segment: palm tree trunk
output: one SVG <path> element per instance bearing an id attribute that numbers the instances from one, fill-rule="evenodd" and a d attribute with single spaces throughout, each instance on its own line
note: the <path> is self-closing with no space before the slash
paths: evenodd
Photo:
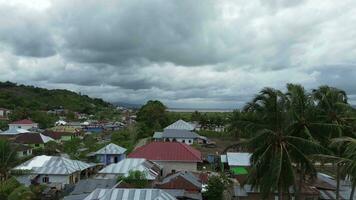
<path id="1" fill-rule="evenodd" d="M 340 165 L 341 164 L 337 163 L 336 168 L 336 200 L 337 200 L 341 199 L 339 198 L 340 184 Z"/>
<path id="2" fill-rule="evenodd" d="M 356 187 L 356 182 L 355 180 L 352 184 L 352 188 L 350 196 L 350 200 L 351 200 L 355 199 L 353 198 L 355 193 Z"/>
<path id="3" fill-rule="evenodd" d="M 283 190 L 281 184 L 279 187 L 278 196 L 278 200 L 283 200 Z"/>

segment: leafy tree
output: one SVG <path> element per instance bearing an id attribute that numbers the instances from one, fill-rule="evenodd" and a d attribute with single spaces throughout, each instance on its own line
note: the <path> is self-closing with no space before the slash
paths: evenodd
<path id="1" fill-rule="evenodd" d="M 139 135 L 140 138 L 150 136 L 153 132 L 154 130 L 158 130 L 164 128 L 167 124 L 168 126 L 168 119 L 166 111 L 166 106 L 162 103 L 161 102 L 156 100 L 154 101 L 150 100 L 152 101 L 148 101 L 145 105 L 141 107 L 137 114 L 137 120 L 140 124 L 140 128 Z"/>
<path id="2" fill-rule="evenodd" d="M 137 129 L 134 127 L 131 126 L 126 128 L 112 133 L 111 137 L 111 141 L 114 143 L 127 149 L 130 151 L 132 150 L 137 139 Z"/>
<path id="3" fill-rule="evenodd" d="M 8 128 L 8 123 L 5 121 L 0 121 L 0 131 L 3 130 L 7 130 Z"/>
<path id="4" fill-rule="evenodd" d="M 79 155 L 78 150 L 81 146 L 81 139 L 77 138 L 73 138 L 73 139 L 64 142 L 63 147 L 64 152 L 68 154 L 71 158 L 77 159 L 77 158 Z"/>
<path id="5" fill-rule="evenodd" d="M 118 181 L 120 181 L 136 188 L 143 188 L 147 187 L 148 183 L 148 181 L 146 177 L 146 174 L 143 172 L 135 170 L 131 171 L 130 171 L 128 176 L 126 177 L 120 177 L 119 176 Z"/>
<path id="6" fill-rule="evenodd" d="M 18 187 L 21 185 L 16 179 L 17 178 L 12 177 L 4 181 L 1 181 L 0 184 L 0 199 L 7 199 L 8 195 Z"/>
<path id="7" fill-rule="evenodd" d="M 9 176 L 9 171 L 15 164 L 17 160 L 17 154 L 15 150 L 11 148 L 10 144 L 8 141 L 0 139 L 0 181 L 2 177 L 2 179 L 7 180 Z"/>
<path id="8" fill-rule="evenodd" d="M 223 194 L 224 190 L 225 190 L 232 185 L 232 182 L 226 176 L 222 175 L 220 176 L 213 176 L 209 178 L 206 189 L 207 191 L 203 193 L 206 199 L 213 200 L 219 200 L 223 199 Z"/>
<path id="9" fill-rule="evenodd" d="M 34 193 L 27 187 L 23 186 L 21 186 L 17 188 L 8 196 L 8 200 L 34 200 L 36 197 Z"/>

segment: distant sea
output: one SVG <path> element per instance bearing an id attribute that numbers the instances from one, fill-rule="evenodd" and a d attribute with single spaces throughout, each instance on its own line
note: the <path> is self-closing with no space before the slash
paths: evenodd
<path id="1" fill-rule="evenodd" d="M 168 108 L 167 110 L 170 112 L 192 112 L 196 111 L 201 112 L 233 112 L 234 109 L 218 109 L 220 108 L 209 109 L 195 108 L 197 109 L 191 108 Z"/>

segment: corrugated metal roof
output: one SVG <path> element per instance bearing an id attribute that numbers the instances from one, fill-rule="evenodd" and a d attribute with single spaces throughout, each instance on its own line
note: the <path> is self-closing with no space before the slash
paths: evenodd
<path id="1" fill-rule="evenodd" d="M 190 172 L 177 172 L 177 173 L 170 175 L 163 179 L 161 183 L 163 184 L 167 183 L 171 181 L 179 176 L 183 178 L 194 185 L 199 188 L 202 188 L 202 184 L 199 180 L 199 178 L 195 176 L 195 175 Z"/>
<path id="2" fill-rule="evenodd" d="M 17 170 L 30 170 L 32 175 L 33 174 L 53 174 L 68 175 L 78 171 L 81 171 L 90 167 L 94 166 L 93 164 L 89 164 L 81 161 L 76 160 L 72 160 L 67 158 L 56 156 L 49 156 L 43 155 L 41 156 L 37 156 L 29 160 L 14 168 L 12 169 Z"/>
<path id="3" fill-rule="evenodd" d="M 180 120 L 177 121 L 170 125 L 163 129 L 166 129 L 164 130 L 170 129 L 185 130 L 186 130 L 190 131 L 195 129 L 195 127 L 191 124 L 180 119 Z"/>
<path id="4" fill-rule="evenodd" d="M 186 130 L 169 129 L 165 129 L 162 135 L 162 138 L 180 138 L 193 139 L 200 138 L 200 134 L 199 136 L 197 133 Z"/>
<path id="5" fill-rule="evenodd" d="M 161 139 L 162 138 L 162 134 L 164 133 L 160 132 L 155 132 L 153 136 L 154 139 Z"/>
<path id="6" fill-rule="evenodd" d="M 107 145 L 94 153 L 98 155 L 101 154 L 122 154 L 126 152 L 128 150 L 124 148 L 115 144 L 111 143 Z"/>
<path id="7" fill-rule="evenodd" d="M 80 180 L 76 185 L 73 191 L 72 193 L 71 191 L 71 195 L 89 194 L 90 193 L 96 189 L 109 189 L 113 188 L 116 184 L 116 179 L 83 179 L 85 180 Z"/>
<path id="8" fill-rule="evenodd" d="M 85 200 L 176 200 L 176 198 L 164 191 L 159 189 L 122 189 L 116 188 L 114 189 L 98 189 L 94 190 L 91 194 L 84 199 Z"/>
<path id="9" fill-rule="evenodd" d="M 227 152 L 226 157 L 227 155 L 227 161 L 229 166 L 250 166 L 250 158 L 252 154 L 251 153 L 233 152 Z"/>
<path id="10" fill-rule="evenodd" d="M 133 158 L 145 158 L 149 160 L 156 161 L 169 161 L 192 162 L 202 162 L 201 152 L 186 144 L 178 142 L 152 142 L 150 143 L 138 148 L 134 152 L 130 153 L 128 157 Z"/>
<path id="11" fill-rule="evenodd" d="M 148 160 L 140 158 L 126 158 L 126 159 L 119 161 L 121 162 L 111 164 L 99 171 L 99 174 L 116 174 L 125 176 L 129 175 L 130 170 L 131 171 L 140 171 L 145 173 L 148 180 L 155 180 L 159 174 L 161 167 L 157 164 Z"/>
<path id="12" fill-rule="evenodd" d="M 31 132 L 25 129 L 21 129 L 13 127 L 5 131 L 0 133 L 0 135 L 17 135 L 23 133 L 27 133 Z"/>

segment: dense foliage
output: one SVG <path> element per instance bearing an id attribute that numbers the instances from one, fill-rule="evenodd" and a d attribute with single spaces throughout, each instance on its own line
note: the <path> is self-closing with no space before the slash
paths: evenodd
<path id="1" fill-rule="evenodd" d="M 73 111 L 84 113 L 92 114 L 99 110 L 103 108 L 109 107 L 112 105 L 100 99 L 96 98 L 90 98 L 89 96 L 80 94 L 66 90 L 50 90 L 36 87 L 32 86 L 18 85 L 14 83 L 8 82 L 0 82 L 0 103 L 1 107 L 10 109 L 14 109 L 19 107 L 24 108 L 31 110 L 49 110 L 53 109 L 64 108 Z"/>
<path id="2" fill-rule="evenodd" d="M 119 183 L 121 180 L 121 183 L 128 184 L 134 188 L 144 188 L 148 186 L 148 181 L 144 172 L 138 171 L 130 171 L 128 176 L 124 177 L 119 177 L 118 179 Z"/>
<path id="3" fill-rule="evenodd" d="M 230 125 L 234 131 L 250 135 L 251 139 L 246 142 L 249 148 L 253 150 L 253 154 L 251 158 L 252 168 L 247 182 L 259 188 L 266 197 L 275 191 L 279 191 L 279 198 L 282 199 L 288 188 L 293 187 L 296 189 L 296 199 L 299 199 L 302 183 L 306 177 L 313 177 L 316 173 L 311 156 L 316 154 L 331 155 L 335 157 L 339 157 L 344 154 L 346 149 L 330 145 L 333 138 L 337 138 L 347 136 L 355 138 L 354 120 L 352 117 L 354 112 L 347 102 L 347 98 L 346 93 L 338 89 L 326 86 L 323 86 L 311 92 L 307 92 L 301 85 L 287 84 L 287 92 L 283 92 L 272 88 L 265 88 L 250 102 L 244 108 L 242 112 L 234 111 Z M 337 199 L 339 186 L 341 164 L 337 163 L 336 175 L 337 185 Z"/>
<path id="4" fill-rule="evenodd" d="M 0 181 L 1 179 L 5 179 L 6 180 L 9 176 L 9 171 L 13 166 L 15 162 L 16 164 L 17 159 L 17 155 L 16 150 L 15 152 L 13 148 L 11 148 L 10 143 L 6 140 L 4 140 L 0 139 Z"/>
<path id="5" fill-rule="evenodd" d="M 203 194 L 206 199 L 213 200 L 219 200 L 223 199 L 223 196 L 224 190 L 228 189 L 231 185 L 232 183 L 226 176 L 222 175 L 220 176 L 213 176 L 209 178 L 207 185 L 206 190 Z"/>

